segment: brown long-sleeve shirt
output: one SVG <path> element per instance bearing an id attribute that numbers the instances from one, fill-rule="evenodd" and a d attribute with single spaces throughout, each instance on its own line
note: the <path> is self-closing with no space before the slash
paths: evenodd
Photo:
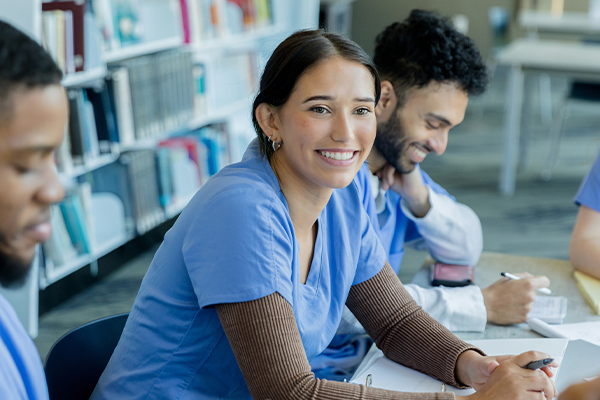
<path id="1" fill-rule="evenodd" d="M 249 302 L 217 305 L 217 312 L 253 399 L 289 400 L 318 399 L 328 400 L 339 399 L 357 399 L 366 400 L 401 399 L 405 400 L 454 399 L 454 393 L 412 393 L 396 392 L 345 383 L 316 379 L 311 371 L 302 343 L 291 305 L 277 293 Z M 460 340 L 433 319 L 418 306 L 405 290 L 387 262 L 382 271 L 374 277 L 351 288 L 347 301 L 347 305 L 387 357 L 401 364 L 428 374 L 452 385 L 464 387 L 455 377 L 455 368 L 458 357 L 465 351 L 471 349 L 481 352 Z"/>

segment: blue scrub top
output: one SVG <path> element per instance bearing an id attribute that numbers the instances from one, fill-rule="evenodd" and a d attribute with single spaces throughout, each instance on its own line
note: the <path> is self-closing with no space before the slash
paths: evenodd
<path id="1" fill-rule="evenodd" d="M 305 285 L 300 283 L 299 247 L 285 197 L 267 160 L 260 157 L 257 139 L 250 144 L 241 162 L 227 167 L 210 179 L 197 194 L 165 237 L 144 279 L 120 341 L 91 399 L 252 399 L 214 307 L 216 304 L 252 301 L 277 292 L 289 302 L 293 309 L 306 354 L 309 360 L 323 351 L 334 336 L 351 286 L 367 280 L 380 272 L 385 263 L 385 253 L 362 207 L 362 201 L 356 184 L 334 191 L 328 204 L 318 218 L 318 231 L 311 268 Z"/>
<path id="2" fill-rule="evenodd" d="M 13 308 L 4 297 L 0 294 L 0 399 L 21 400 L 48 400 L 48 391 L 45 376 L 39 354 L 33 342 L 19 320 Z"/>
<path id="3" fill-rule="evenodd" d="M 575 203 L 579 205 L 584 205 L 600 213 L 600 153 L 599 153 L 592 167 L 582 182 L 575 198 Z"/>
<path id="4" fill-rule="evenodd" d="M 386 208 L 389 213 L 386 221 L 383 226 L 379 226 L 375 202 L 371 190 L 370 179 L 371 173 L 366 162 L 361 168 L 354 180 L 360 191 L 362 204 L 368 215 L 371 223 L 385 250 L 389 263 L 397 274 L 399 271 L 404 253 L 404 244 L 422 238 L 415 223 L 405 216 L 401 208 L 401 198 L 399 194 L 391 190 L 386 191 Z M 425 184 L 431 188 L 434 192 L 448 196 L 454 200 L 454 197 L 450 196 L 446 190 L 436 183 L 424 172 L 420 171 Z"/>

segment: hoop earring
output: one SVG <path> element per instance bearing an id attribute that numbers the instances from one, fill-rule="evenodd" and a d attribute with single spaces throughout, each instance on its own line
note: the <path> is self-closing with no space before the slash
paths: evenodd
<path id="1" fill-rule="evenodd" d="M 281 146 L 283 142 L 280 142 L 278 143 L 274 141 L 272 141 L 272 147 L 274 152 L 275 152 L 280 149 Z"/>

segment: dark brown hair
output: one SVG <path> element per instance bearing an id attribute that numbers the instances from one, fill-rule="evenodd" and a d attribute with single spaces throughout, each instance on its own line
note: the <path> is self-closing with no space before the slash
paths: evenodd
<path id="1" fill-rule="evenodd" d="M 292 92 L 300 76 L 313 66 L 332 57 L 336 56 L 348 61 L 359 63 L 366 67 L 372 74 L 374 81 L 375 105 L 379 101 L 381 91 L 380 80 L 377 68 L 370 58 L 356 43 L 341 35 L 321 30 L 302 30 L 293 34 L 283 41 L 274 51 L 267 63 L 261 78 L 259 92 L 254 101 L 252 111 L 252 119 L 254 127 L 261 144 L 261 155 L 270 158 L 273 153 L 272 147 L 257 121 L 256 116 L 256 109 L 260 104 L 265 103 L 275 107 L 285 104 Z"/>

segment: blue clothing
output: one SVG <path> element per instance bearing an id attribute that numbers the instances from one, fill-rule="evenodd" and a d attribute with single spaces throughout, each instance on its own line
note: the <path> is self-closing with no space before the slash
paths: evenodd
<path id="1" fill-rule="evenodd" d="M 0 399 L 21 400 L 48 400 L 48 393 L 45 376 L 39 355 L 33 342 L 19 320 L 13 308 L 4 297 L 0 294 Z"/>
<path id="2" fill-rule="evenodd" d="M 384 225 L 380 227 L 378 221 L 375 203 L 371 190 L 370 179 L 371 172 L 365 162 L 354 179 L 361 192 L 362 204 L 368 215 L 375 231 L 381 242 L 384 248 L 390 264 L 396 273 L 398 274 L 404 253 L 404 243 L 417 240 L 422 237 L 417 228 L 414 222 L 407 218 L 401 209 L 401 198 L 399 194 L 391 190 L 386 191 L 386 210 L 388 217 Z M 434 192 L 448 196 L 454 199 L 448 192 L 435 182 L 424 172 L 420 170 L 425 185 L 429 186 Z"/>
<path id="3" fill-rule="evenodd" d="M 600 153 L 599 153 L 592 167 L 582 182 L 575 198 L 576 204 L 583 205 L 600 213 Z"/>
<path id="4" fill-rule="evenodd" d="M 268 161 L 259 156 L 257 140 L 250 145 L 241 162 L 228 166 L 211 178 L 197 194 L 165 237 L 144 279 L 120 341 L 91 399 L 251 399 L 250 394 L 214 307 L 215 304 L 252 301 L 277 292 L 292 306 L 306 355 L 309 360 L 321 353 L 330 342 L 336 332 L 351 285 L 366 281 L 380 272 L 385 262 L 385 253 L 363 210 L 358 189 L 353 182 L 345 189 L 334 190 L 329 202 L 318 218 L 318 231 L 311 268 L 305 285 L 300 283 L 299 248 L 286 201 Z"/>

